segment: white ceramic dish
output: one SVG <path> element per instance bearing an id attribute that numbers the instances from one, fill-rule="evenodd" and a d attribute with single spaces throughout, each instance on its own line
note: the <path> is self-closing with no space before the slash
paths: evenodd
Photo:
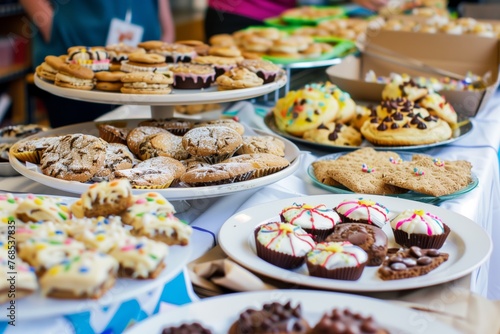
<path id="1" fill-rule="evenodd" d="M 68 314 L 78 313 L 94 309 L 99 309 L 111 305 L 118 305 L 123 302 L 144 294 L 160 286 L 164 285 L 179 274 L 190 259 L 192 249 L 192 245 L 184 246 L 169 246 L 169 253 L 165 260 L 166 267 L 157 278 L 149 280 L 138 280 L 121 278 L 117 279 L 115 286 L 105 293 L 102 297 L 97 300 L 86 299 L 82 300 L 66 300 L 49 298 L 43 297 L 39 291 L 25 298 L 16 301 L 16 308 L 21 311 L 17 313 L 17 319 L 21 321 L 39 319 Z M 57 196 L 42 195 L 40 196 L 56 197 L 69 204 L 76 200 L 76 198 Z M 16 195 L 22 197 L 27 195 Z"/>
<path id="2" fill-rule="evenodd" d="M 107 92 L 95 90 L 90 91 L 59 87 L 42 79 L 35 75 L 34 83 L 40 88 L 55 95 L 67 98 L 91 102 L 117 104 L 130 104 L 141 105 L 162 106 L 180 104 L 190 104 L 219 102 L 227 102 L 252 98 L 270 93 L 284 86 L 287 81 L 287 76 L 283 75 L 277 80 L 271 83 L 256 87 L 241 89 L 218 91 L 216 86 L 201 90 L 193 90 L 173 89 L 171 93 L 166 95 L 142 94 L 125 94 L 117 92 Z"/>
<path id="3" fill-rule="evenodd" d="M 300 285 L 323 289 L 358 292 L 379 291 L 391 291 L 426 287 L 450 281 L 461 277 L 471 272 L 487 260 L 492 250 L 492 240 L 481 227 L 470 219 L 445 209 L 424 203 L 397 198 L 372 195 L 348 194 L 341 195 L 325 195 L 291 198 L 267 203 L 241 211 L 231 217 L 222 225 L 218 237 L 219 244 L 225 253 L 235 261 L 255 272 L 282 281 Z M 420 209 L 433 213 L 439 217 L 452 229 L 444 245 L 440 250 L 450 254 L 449 259 L 438 268 L 423 276 L 405 279 L 386 281 L 381 280 L 376 273 L 378 267 L 365 267 L 361 278 L 356 281 L 346 281 L 308 276 L 306 264 L 294 270 L 286 270 L 273 265 L 259 258 L 256 253 L 253 232 L 256 226 L 271 221 L 279 221 L 279 214 L 281 209 L 294 203 L 305 203 L 313 205 L 324 204 L 332 208 L 345 199 L 356 199 L 361 197 L 373 200 L 384 205 L 394 214 L 398 213 L 406 209 Z M 390 247 L 396 246 L 390 227 L 387 223 L 383 230 L 387 233 Z"/>
<path id="4" fill-rule="evenodd" d="M 285 144 L 286 159 L 290 161 L 290 165 L 286 168 L 276 173 L 263 177 L 246 181 L 214 186 L 184 188 L 178 187 L 154 190 L 160 193 L 169 200 L 184 200 L 222 196 L 241 191 L 263 187 L 278 181 L 294 173 L 298 168 L 300 164 L 300 152 L 296 145 L 285 139 L 280 138 Z M 84 192 L 91 183 L 83 183 L 58 179 L 42 174 L 39 170 L 28 168 L 26 164 L 10 155 L 10 162 L 13 168 L 21 174 L 32 180 L 53 188 L 73 193 L 80 194 Z M 87 122 L 59 128 L 47 131 L 40 135 L 34 136 L 43 136 L 60 135 L 76 133 L 83 133 L 98 136 L 98 131 L 94 122 Z M 132 120 L 120 120 L 117 122 L 127 122 L 128 127 L 134 127 L 142 120 L 138 119 Z M 150 190 L 146 189 L 142 190 L 138 189 L 133 189 L 134 194 L 149 192 Z M 256 134 L 269 135 L 270 134 L 255 130 Z M 247 129 L 246 133 L 250 134 L 253 130 Z"/>
<path id="5" fill-rule="evenodd" d="M 373 298 L 332 292 L 301 290 L 272 290 L 267 291 L 240 293 L 211 298 L 198 302 L 185 305 L 151 317 L 131 327 L 126 333 L 128 334 L 161 333 L 163 328 L 170 326 L 178 326 L 184 323 L 198 322 L 215 333 L 227 333 L 232 323 L 237 320 L 240 313 L 248 308 L 261 309 L 263 304 L 275 301 L 282 303 L 290 302 L 294 305 L 300 303 L 304 317 L 312 327 L 317 323 L 323 314 L 335 308 L 346 309 L 366 315 L 372 315 L 377 322 L 393 333 L 417 333 L 421 332 L 447 334 L 458 333 L 460 332 L 438 321 L 434 318 L 427 317 L 422 313 Z M 423 319 L 425 316 L 425 330 L 420 321 L 414 319 Z"/>

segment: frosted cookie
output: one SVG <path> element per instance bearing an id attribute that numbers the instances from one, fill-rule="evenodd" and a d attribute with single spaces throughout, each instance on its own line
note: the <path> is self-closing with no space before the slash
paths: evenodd
<path id="1" fill-rule="evenodd" d="M 183 183 L 193 187 L 208 186 L 233 183 L 245 181 L 251 178 L 255 170 L 256 169 L 252 163 L 248 162 L 223 162 L 203 167 L 196 168 L 188 171 L 181 176 L 180 181 Z"/>
<path id="2" fill-rule="evenodd" d="M 368 255 L 363 249 L 346 241 L 341 242 L 327 242 L 319 243 L 307 254 L 306 263 L 309 273 L 312 276 L 332 279 L 347 280 L 354 281 L 360 278 L 368 260 Z"/>
<path id="3" fill-rule="evenodd" d="M 176 217 L 172 213 L 164 214 L 166 213 L 155 214 L 145 213 L 140 220 L 138 219 L 134 220 L 133 227 L 130 234 L 137 236 L 144 236 L 150 239 L 162 242 L 168 245 L 179 245 L 184 246 L 188 244 L 192 233 L 192 228 L 188 225 Z"/>
<path id="4" fill-rule="evenodd" d="M 15 216 L 20 220 L 24 222 L 53 221 L 51 222 L 64 222 L 71 218 L 71 214 L 69 208 L 69 204 L 62 200 L 55 197 L 50 197 L 39 195 L 28 194 L 17 207 L 14 212 Z"/>
<path id="5" fill-rule="evenodd" d="M 272 154 L 281 157 L 285 157 L 285 145 L 284 141 L 276 137 L 272 136 L 242 136 L 243 143 L 241 148 L 237 152 L 237 154 L 248 154 L 259 153 Z"/>
<path id="6" fill-rule="evenodd" d="M 303 133 L 303 138 L 310 141 L 318 143 L 327 145 L 342 146 L 360 146 L 362 142 L 362 137 L 360 132 L 353 127 L 341 123 L 337 123 L 329 122 L 331 123 L 321 124 L 317 127 L 313 129 L 308 130 Z"/>
<path id="7" fill-rule="evenodd" d="M 231 128 L 224 126 L 205 126 L 203 127 L 193 128 L 184 135 L 182 139 L 182 144 L 184 148 L 188 153 L 197 158 L 202 159 L 209 163 L 216 163 L 231 157 L 241 146 L 243 142 L 241 135 Z"/>
<path id="8" fill-rule="evenodd" d="M 64 228 L 65 224 L 59 223 L 55 223 L 51 221 L 39 221 L 37 222 L 32 222 L 24 224 L 18 223 L 16 226 L 16 243 L 20 244 L 30 239 L 37 238 L 47 238 L 58 237 L 62 238 L 68 236 Z"/>
<path id="9" fill-rule="evenodd" d="M 130 225 L 136 225 L 141 223 L 142 218 L 145 214 L 160 215 L 167 215 L 171 213 L 175 213 L 175 209 L 173 205 L 159 193 L 155 192 L 143 193 L 145 194 L 134 195 L 132 203 L 122 215 L 123 223 Z"/>
<path id="10" fill-rule="evenodd" d="M 288 92 L 285 97 L 280 98 L 273 109 L 274 118 L 277 126 L 280 130 L 291 134 L 295 136 L 302 137 L 305 131 L 313 129 L 324 123 L 332 122 L 337 115 L 339 107 L 338 102 L 323 85 L 317 84 L 306 85 L 304 89 Z"/>
<path id="11" fill-rule="evenodd" d="M 226 72 L 220 76 L 216 80 L 218 90 L 227 90 L 248 88 L 261 86 L 265 82 L 258 75 L 245 68 L 236 67 Z"/>
<path id="12" fill-rule="evenodd" d="M 125 74 L 121 79 L 123 86 L 120 90 L 122 93 L 131 94 L 168 94 L 171 92 L 171 88 L 168 86 L 173 83 L 172 74 L 170 71 L 166 71 L 162 73 L 152 72 L 134 72 Z"/>
<path id="13" fill-rule="evenodd" d="M 0 257 L 0 275 L 3 279 L 0 283 L 0 303 L 6 303 L 13 299 L 8 297 L 12 295 L 11 282 L 8 278 L 12 277 L 12 272 L 15 271 L 15 299 L 18 300 L 27 296 L 35 292 L 38 288 L 38 281 L 34 269 L 24 262 L 16 258 L 15 264 L 6 257 Z"/>
<path id="14" fill-rule="evenodd" d="M 252 178 L 256 178 L 272 174 L 277 172 L 289 166 L 290 162 L 285 158 L 268 153 L 253 153 L 251 154 L 243 154 L 232 157 L 223 161 L 222 163 L 251 163 L 255 169 Z"/>
<path id="15" fill-rule="evenodd" d="M 138 126 L 129 132 L 126 138 L 127 145 L 131 152 L 137 155 L 139 154 L 140 144 L 150 135 L 162 132 L 168 131 L 159 127 L 151 126 Z"/>
<path id="16" fill-rule="evenodd" d="M 108 178 L 116 170 L 132 168 L 134 163 L 136 159 L 133 154 L 126 145 L 121 144 L 117 143 L 108 143 L 106 147 L 106 154 L 105 158 L 104 165 L 101 170 L 97 171 L 95 175 L 94 174 L 94 179 L 101 178 Z"/>
<path id="17" fill-rule="evenodd" d="M 80 229 L 79 231 L 73 230 L 73 238 L 83 243 L 87 249 L 98 251 L 104 253 L 108 253 L 119 244 L 122 239 L 130 236 L 129 232 L 121 225 L 113 224 L 98 224 L 94 223 L 91 225 Z"/>
<path id="18" fill-rule="evenodd" d="M 115 284 L 115 280 L 117 275 L 118 265 L 117 261 L 108 255 L 91 251 L 85 251 L 78 254 L 74 254 L 65 258 L 56 265 L 50 268 L 40 279 L 40 285 L 43 295 L 51 298 L 66 299 L 98 299 Z"/>
<path id="19" fill-rule="evenodd" d="M 331 84 L 330 82 L 326 82 L 325 87 L 330 90 L 334 98 L 338 101 L 339 105 L 339 109 L 335 118 L 335 122 L 344 124 L 350 122 L 354 118 L 356 110 L 356 104 L 347 92 L 345 92 L 340 89 L 335 85 Z"/>
<path id="20" fill-rule="evenodd" d="M 375 145 L 390 146 L 400 146 L 423 145 L 439 142 L 449 139 L 452 135 L 452 131 L 449 125 L 444 121 L 433 116 L 429 116 L 422 118 L 419 113 L 415 114 L 413 112 L 405 114 L 397 112 L 380 120 L 375 117 L 364 123 L 361 129 L 361 133 L 367 140 Z"/>
<path id="21" fill-rule="evenodd" d="M 332 209 L 323 204 L 315 205 L 293 203 L 293 205 L 283 208 L 280 213 L 281 221 L 299 226 L 305 231 L 313 236 L 316 242 L 321 242 L 333 231 L 335 226 L 341 222 L 339 215 Z"/>
<path id="22" fill-rule="evenodd" d="M 351 200 L 345 200 L 339 203 L 334 209 L 339 215 L 341 217 L 342 223 L 347 223 L 351 222 L 356 223 L 362 223 L 372 225 L 381 228 L 389 222 L 390 216 L 389 217 L 390 212 L 388 208 L 381 204 L 371 200 L 362 198 Z"/>
<path id="23" fill-rule="evenodd" d="M 104 165 L 107 143 L 103 140 L 92 135 L 78 134 L 70 134 L 62 137 L 56 142 L 46 148 L 41 158 L 41 169 L 43 174 L 64 180 L 73 181 L 85 182 L 91 179 Z"/>
<path id="24" fill-rule="evenodd" d="M 457 114 L 454 109 L 448 101 L 441 95 L 437 93 L 429 93 L 423 98 L 419 102 L 422 107 L 427 109 L 431 115 L 441 118 L 453 127 L 457 124 Z"/>
<path id="25" fill-rule="evenodd" d="M 378 270 L 378 276 L 383 280 L 391 280 L 408 278 L 421 276 L 427 274 L 438 267 L 443 263 L 448 260 L 450 254 L 441 252 L 435 249 L 423 249 L 414 246 L 414 247 L 403 249 L 387 257 Z"/>
<path id="26" fill-rule="evenodd" d="M 18 245 L 18 257 L 32 265 L 38 274 L 45 272 L 48 269 L 64 260 L 67 256 L 71 255 L 78 254 L 85 249 L 85 244 L 63 235 L 56 235 L 54 236 L 29 239 Z"/>
<path id="27" fill-rule="evenodd" d="M 418 192 L 438 197 L 453 193 L 469 185 L 472 181 L 471 171 L 472 167 L 471 163 L 464 160 L 448 161 L 421 155 L 415 155 L 411 161 L 405 161 L 400 164 L 394 165 L 391 169 L 384 172 L 382 179 L 386 183 Z"/>
<path id="28" fill-rule="evenodd" d="M 118 247 L 115 247 L 109 254 L 116 259 L 120 265 L 118 273 L 118 277 L 126 277 L 140 279 L 152 279 L 157 277 L 165 267 L 164 261 L 168 253 L 168 247 L 166 244 L 149 239 L 145 237 L 129 237 L 123 239 Z"/>
<path id="29" fill-rule="evenodd" d="M 64 224 L 58 225 L 68 236 L 73 237 L 88 230 L 98 230 L 102 228 L 107 229 L 108 227 L 119 228 L 123 228 L 123 224 L 120 216 L 96 217 L 92 218 L 80 217 L 75 217 L 74 214 L 72 219 Z"/>
<path id="30" fill-rule="evenodd" d="M 132 189 L 130 183 L 126 180 L 118 179 L 110 182 L 103 181 L 99 183 L 95 183 L 89 186 L 85 192 L 81 196 L 83 211 L 85 217 L 94 217 L 114 215 L 119 215 L 126 210 L 132 200 Z"/>
<path id="31" fill-rule="evenodd" d="M 189 157 L 189 153 L 185 150 L 182 144 L 182 137 L 177 136 L 169 132 L 163 132 L 155 134 L 146 137 L 144 141 L 140 144 L 138 157 L 142 160 L 146 160 L 154 157 L 163 156 L 169 157 L 178 160 L 186 159 Z"/>
<path id="32" fill-rule="evenodd" d="M 65 64 L 60 67 L 58 72 L 55 77 L 55 85 L 60 87 L 67 88 L 85 90 L 92 90 L 94 87 L 94 72 L 90 69 L 89 69 L 77 64 Z"/>

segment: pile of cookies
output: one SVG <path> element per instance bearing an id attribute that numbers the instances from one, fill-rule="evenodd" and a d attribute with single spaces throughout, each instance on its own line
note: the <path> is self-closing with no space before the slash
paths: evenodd
<path id="1" fill-rule="evenodd" d="M 312 168 L 316 179 L 324 184 L 336 187 L 342 186 L 356 193 L 387 195 L 401 194 L 411 191 L 437 197 L 451 194 L 464 188 L 472 182 L 472 166 L 470 162 L 463 160 L 449 161 L 415 153 L 410 161 L 403 161 L 396 152 L 384 151 L 376 151 L 372 148 L 366 147 L 343 155 L 334 160 L 320 159 L 312 163 Z"/>
<path id="2" fill-rule="evenodd" d="M 134 196 L 129 182 L 125 180 L 116 180 L 111 182 L 102 182 L 89 187 L 76 202 L 70 203 L 56 197 L 30 194 L 22 198 L 9 193 L 0 194 L 1 219 L 0 230 L 0 270 L 4 273 L 11 271 L 11 250 L 12 230 L 15 229 L 16 269 L 18 273 L 16 281 L 16 298 L 27 296 L 40 288 L 44 296 L 61 299 L 98 299 L 108 290 L 113 287 L 117 277 L 137 279 L 154 279 L 160 274 L 168 263 L 167 257 L 171 246 L 185 246 L 189 244 L 192 232 L 192 228 L 174 216 L 175 209 L 164 197 L 155 192 Z M 0 302 L 4 302 L 7 294 L 3 293 Z"/>
<path id="3" fill-rule="evenodd" d="M 121 128 L 111 124 L 97 124 L 100 137 L 80 133 L 49 137 L 30 138 L 16 143 L 10 150 L 11 155 L 21 161 L 38 164 L 42 174 L 67 181 L 90 182 L 125 178 L 129 180 L 135 189 L 159 189 L 177 186 L 190 187 L 215 185 L 243 181 L 277 172 L 289 166 L 289 162 L 285 157 L 285 142 L 273 136 L 245 135 L 245 129 L 243 125 L 231 119 L 225 119 L 202 122 L 175 119 L 165 120 L 145 120 L 132 128 Z"/>
<path id="4" fill-rule="evenodd" d="M 452 135 L 452 128 L 457 127 L 457 115 L 451 104 L 447 102 L 443 96 L 417 84 L 408 78 L 399 77 L 387 84 L 383 89 L 381 102 L 378 106 L 368 107 L 357 105 L 348 94 L 329 82 L 307 85 L 302 89 L 295 91 L 291 91 L 284 97 L 278 100 L 272 111 L 275 123 L 279 130 L 297 137 L 319 144 L 341 146 L 360 146 L 364 137 L 370 144 L 381 146 L 406 146 L 430 144 L 448 140 Z"/>
<path id="5" fill-rule="evenodd" d="M 236 48 L 223 46 L 209 46 L 199 41 L 180 41 L 176 43 L 168 43 L 161 41 L 145 41 L 135 47 L 115 45 L 105 47 L 70 47 L 67 54 L 58 56 L 49 55 L 35 70 L 39 77 L 61 87 L 85 90 L 97 90 L 130 94 L 169 94 L 172 87 L 178 89 L 205 89 L 215 85 L 221 90 L 255 87 L 274 81 L 283 74 L 280 67 L 261 59 L 245 60 L 240 50 Z"/>

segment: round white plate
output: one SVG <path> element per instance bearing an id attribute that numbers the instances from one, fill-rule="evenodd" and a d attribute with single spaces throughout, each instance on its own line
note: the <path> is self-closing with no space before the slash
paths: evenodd
<path id="1" fill-rule="evenodd" d="M 94 309 L 99 309 L 111 305 L 118 305 L 123 302 L 151 291 L 160 286 L 164 285 L 178 275 L 189 261 L 192 250 L 192 244 L 185 246 L 169 246 L 169 252 L 165 260 L 166 267 L 156 279 L 138 280 L 123 278 L 118 278 L 114 287 L 107 291 L 102 297 L 97 300 L 88 299 L 80 300 L 66 300 L 49 298 L 43 297 L 39 291 L 25 298 L 16 301 L 16 307 L 19 311 L 16 318 L 21 321 L 52 317 L 60 315 L 64 315 L 78 313 Z M 69 204 L 76 200 L 77 198 L 58 196 L 40 195 L 48 197 L 56 197 Z M 14 194 L 22 198 L 27 195 Z"/>
<path id="2" fill-rule="evenodd" d="M 490 238 L 480 226 L 471 220 L 459 214 L 429 204 L 397 198 L 371 195 L 349 194 L 340 195 L 325 195 L 291 198 L 268 203 L 241 211 L 231 217 L 222 225 L 218 237 L 219 244 L 225 253 L 235 261 L 257 273 L 283 281 L 299 285 L 325 289 L 348 291 L 391 291 L 426 287 L 450 281 L 461 277 L 469 273 L 486 261 L 492 250 L 492 243 Z M 361 278 L 356 281 L 347 281 L 314 277 L 308 275 L 306 264 L 294 270 L 286 270 L 273 265 L 259 258 L 256 253 L 253 232 L 257 226 L 270 221 L 279 221 L 279 214 L 282 209 L 295 203 L 305 203 L 313 205 L 324 204 L 332 208 L 345 199 L 357 199 L 361 197 L 373 200 L 386 206 L 394 215 L 406 209 L 422 209 L 438 216 L 450 227 L 451 232 L 444 245 L 440 250 L 450 254 L 448 261 L 426 275 L 407 279 L 384 281 L 377 277 L 377 267 L 365 267 Z M 389 247 L 395 247 L 394 238 L 390 227 L 387 223 L 383 230 L 387 233 L 389 241 Z"/>
<path id="3" fill-rule="evenodd" d="M 278 172 L 262 177 L 246 181 L 220 185 L 200 187 L 185 187 L 187 188 L 175 187 L 155 190 L 169 200 L 183 200 L 203 198 L 216 197 L 251 189 L 263 187 L 278 181 L 294 173 L 300 165 L 300 152 L 296 145 L 286 139 L 280 138 L 285 144 L 285 158 L 291 163 L 288 167 Z M 10 155 L 10 162 L 13 168 L 21 174 L 30 179 L 49 187 L 73 193 L 80 194 L 84 192 L 91 183 L 84 183 L 73 181 L 68 181 L 47 176 L 36 169 L 28 168 L 26 164 Z M 94 122 L 87 122 L 50 130 L 33 136 L 35 137 L 81 133 L 99 136 L 98 131 Z M 142 120 L 134 119 L 132 120 L 119 120 L 116 122 L 127 122 L 126 127 L 134 127 Z M 149 189 L 133 189 L 134 194 L 146 193 L 152 191 Z M 255 133 L 263 135 L 272 135 L 261 131 L 255 129 Z M 246 133 L 250 134 L 253 130 L 247 129 Z"/>
<path id="4" fill-rule="evenodd" d="M 418 333 L 422 332 L 448 334 L 460 332 L 422 313 L 373 298 L 332 292 L 300 290 L 273 290 L 267 291 L 239 293 L 210 298 L 161 313 L 132 326 L 126 333 L 131 334 L 159 334 L 166 326 L 178 326 L 184 323 L 198 322 L 215 333 L 227 333 L 232 323 L 237 320 L 240 313 L 249 308 L 261 309 L 263 304 L 275 301 L 282 303 L 290 302 L 294 306 L 300 303 L 304 318 L 313 326 L 318 322 L 323 314 L 335 308 L 346 309 L 366 315 L 372 315 L 377 322 L 392 333 Z"/>
<path id="5" fill-rule="evenodd" d="M 270 93 L 284 86 L 287 81 L 287 76 L 283 75 L 275 81 L 261 86 L 249 88 L 222 91 L 218 91 L 216 86 L 201 90 L 193 90 L 173 89 L 171 93 L 166 95 L 146 94 L 125 94 L 117 92 L 107 92 L 95 90 L 90 91 L 60 87 L 44 80 L 35 75 L 34 79 L 35 85 L 41 89 L 58 96 L 90 102 L 116 104 L 129 104 L 142 105 L 161 106 L 179 104 L 191 104 L 206 103 L 227 102 L 252 98 Z"/>

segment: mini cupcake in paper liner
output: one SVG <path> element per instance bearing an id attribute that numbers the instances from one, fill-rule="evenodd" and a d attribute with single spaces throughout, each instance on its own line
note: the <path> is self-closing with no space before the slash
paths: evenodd
<path id="1" fill-rule="evenodd" d="M 451 230 L 441 219 L 432 213 L 421 210 L 412 210 L 408 209 L 398 215 L 391 220 L 391 227 L 393 231 L 396 243 L 405 247 L 417 246 L 421 248 L 431 248 L 438 249 L 443 246 Z"/>
<path id="2" fill-rule="evenodd" d="M 129 180 L 132 188 L 137 189 L 164 189 L 172 186 L 178 182 L 178 178 L 175 177 L 174 173 L 167 170 L 163 171 L 161 170 L 142 168 L 130 168 L 132 169 L 117 170 L 113 172 L 113 179 L 125 178 Z"/>
<path id="3" fill-rule="evenodd" d="M 226 184 L 245 181 L 251 178 L 255 168 L 249 163 L 221 163 L 207 166 L 203 166 L 189 170 L 180 177 L 180 181 L 185 184 L 195 187 L 200 186 L 208 186 Z"/>
<path id="4" fill-rule="evenodd" d="M 33 163 L 35 164 L 39 164 L 43 153 L 48 147 L 59 142 L 59 136 L 55 136 L 53 137 L 44 137 L 29 139 L 25 139 L 17 142 L 10 148 L 9 153 L 20 161 Z"/>
<path id="5" fill-rule="evenodd" d="M 315 243 L 311 236 L 298 226 L 286 223 L 278 222 L 270 222 L 255 228 L 254 233 L 257 255 L 265 261 L 284 269 L 293 269 L 299 267 L 305 263 L 307 253 L 311 251 L 315 245 Z"/>
<path id="6" fill-rule="evenodd" d="M 196 156 L 199 158 L 210 164 L 214 164 L 221 163 L 226 160 L 232 157 L 241 146 L 239 146 L 233 151 L 225 153 L 202 156 Z"/>
<path id="7" fill-rule="evenodd" d="M 107 124 L 98 124 L 97 127 L 99 131 L 99 137 L 109 143 L 118 143 L 126 145 L 126 138 L 130 130 L 131 129 L 125 128 L 121 128 L 113 125 Z"/>
<path id="8" fill-rule="evenodd" d="M 311 234 L 316 242 L 322 242 L 326 237 L 332 233 L 337 224 L 341 223 L 341 220 L 338 214 L 332 209 L 323 204 L 316 205 L 312 205 L 305 203 L 293 203 L 293 204 L 282 209 L 280 213 L 280 217 L 283 222 L 285 222 L 300 226 L 302 228 L 307 232 Z"/>
<path id="9" fill-rule="evenodd" d="M 360 278 L 368 260 L 368 255 L 363 249 L 348 242 L 326 242 L 318 243 L 314 249 L 307 254 L 306 259 L 306 264 L 310 275 L 312 276 L 332 279 L 347 280 L 354 281 Z"/>
<path id="10" fill-rule="evenodd" d="M 252 153 L 250 154 L 243 154 L 232 157 L 223 161 L 224 162 L 250 162 L 254 165 L 255 171 L 252 177 L 253 179 L 269 175 L 280 171 L 289 166 L 290 162 L 286 159 L 282 157 L 267 153 Z"/>

